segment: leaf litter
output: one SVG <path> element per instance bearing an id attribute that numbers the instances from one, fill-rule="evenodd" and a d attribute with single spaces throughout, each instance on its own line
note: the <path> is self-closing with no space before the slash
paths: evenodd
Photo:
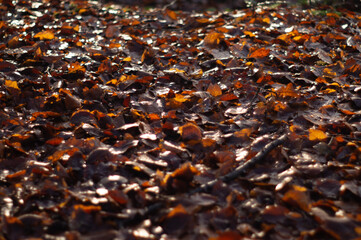
<path id="1" fill-rule="evenodd" d="M 240 239 L 355 239 L 361 236 L 360 187 L 361 130 L 360 119 L 360 37 L 358 33 L 361 15 L 341 8 L 335 15 L 332 8 L 326 15 L 314 15 L 312 11 L 292 8 L 263 8 L 216 12 L 191 12 L 108 5 L 85 1 L 22 1 L 16 2 L 2 1 L 0 27 L 0 183 L 1 239 L 45 238 L 50 239 L 106 238 L 111 239 Z"/>

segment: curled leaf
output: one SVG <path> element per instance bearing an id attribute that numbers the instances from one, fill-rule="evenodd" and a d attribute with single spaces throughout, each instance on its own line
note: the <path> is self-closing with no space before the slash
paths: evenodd
<path id="1" fill-rule="evenodd" d="M 191 141 L 197 142 L 201 141 L 202 137 L 202 132 L 200 128 L 196 125 L 192 123 L 188 123 L 182 126 L 181 126 L 179 130 L 182 137 L 182 140 L 186 142 Z"/>

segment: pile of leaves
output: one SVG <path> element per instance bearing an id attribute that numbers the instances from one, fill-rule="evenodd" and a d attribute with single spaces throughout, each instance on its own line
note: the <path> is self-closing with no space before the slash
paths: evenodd
<path id="1" fill-rule="evenodd" d="M 4 1 L 0 7 L 0 179 L 1 239 L 20 239 L 41 237 L 45 239 L 76 239 L 83 236 L 89 239 L 238 239 L 242 237 L 260 239 L 350 239 L 361 237 L 361 131 L 360 39 L 361 15 L 345 10 L 316 14 L 312 11 L 282 8 L 200 13 L 175 12 L 166 8 L 145 10 L 137 8 L 105 6 L 89 1 Z M 269 144 L 274 147 L 246 172 L 227 182 L 222 177 L 251 160 Z M 272 143 L 282 136 L 287 138 L 281 145 Z M 208 188 L 201 187 L 212 181 Z"/>

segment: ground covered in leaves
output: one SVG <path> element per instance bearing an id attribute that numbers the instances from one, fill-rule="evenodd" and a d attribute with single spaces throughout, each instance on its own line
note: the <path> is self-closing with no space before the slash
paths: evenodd
<path id="1" fill-rule="evenodd" d="M 345 10 L 301 10 L 285 8 L 193 13 L 163 9 L 145 9 L 102 6 L 98 2 L 71 1 L 4 1 L 0 8 L 0 177 L 1 239 L 20 239 L 41 237 L 45 239 L 76 239 L 87 236 L 91 239 L 224 239 L 351 239 L 361 237 L 361 131 L 360 39 L 361 15 Z M 268 144 L 286 134 L 288 140 L 274 148 L 246 173 L 227 183 L 221 181 L 222 177 L 250 160 Z M 199 186 L 216 179 L 220 179 L 208 189 Z"/>

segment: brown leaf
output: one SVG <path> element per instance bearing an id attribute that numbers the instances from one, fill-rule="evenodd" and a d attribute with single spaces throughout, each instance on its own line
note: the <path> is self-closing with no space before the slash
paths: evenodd
<path id="1" fill-rule="evenodd" d="M 207 92 L 208 92 L 214 97 L 216 97 L 222 95 L 222 91 L 218 84 L 210 84 L 207 90 Z"/>
<path id="2" fill-rule="evenodd" d="M 163 221 L 162 226 L 167 234 L 180 234 L 185 231 L 187 230 L 187 228 L 191 226 L 192 222 L 192 217 L 186 210 L 182 205 L 178 205 L 170 211 L 165 217 Z"/>
<path id="3" fill-rule="evenodd" d="M 291 206 L 299 208 L 307 212 L 310 210 L 310 201 L 309 197 L 307 193 L 307 189 L 303 187 L 295 185 L 294 184 L 293 188 L 286 192 L 282 198 L 282 202 L 283 201 L 291 205 Z"/>
<path id="4" fill-rule="evenodd" d="M 224 37 L 225 36 L 221 33 L 215 32 L 209 32 L 204 39 L 204 43 L 206 47 L 212 48 L 216 48 Z"/>
<path id="5" fill-rule="evenodd" d="M 180 135 L 182 136 L 182 140 L 185 142 L 197 143 L 201 141 L 202 139 L 202 132 L 200 128 L 196 125 L 192 123 L 187 123 L 179 128 Z"/>

